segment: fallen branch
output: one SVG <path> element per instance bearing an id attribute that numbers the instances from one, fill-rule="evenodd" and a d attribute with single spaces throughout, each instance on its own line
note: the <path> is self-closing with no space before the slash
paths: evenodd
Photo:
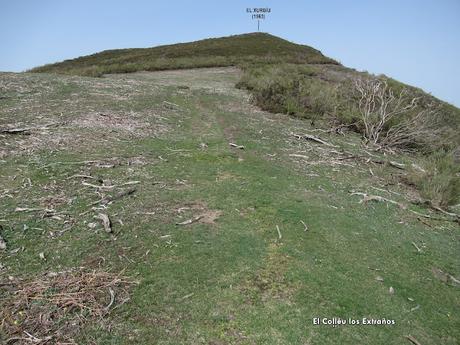
<path id="1" fill-rule="evenodd" d="M 75 178 L 79 178 L 92 179 L 96 179 L 95 177 L 88 175 L 75 174 L 75 175 L 70 176 L 66 178 L 67 180 Z"/>
<path id="2" fill-rule="evenodd" d="M 412 245 L 416 248 L 418 253 L 421 253 L 423 251 L 414 243 L 416 242 L 412 242 Z"/>
<path id="3" fill-rule="evenodd" d="M 418 342 L 413 336 L 409 335 L 404 337 L 409 340 L 409 341 L 415 345 L 420 345 L 422 344 Z"/>
<path id="4" fill-rule="evenodd" d="M 230 146 L 238 149 L 244 149 L 244 146 L 235 144 L 236 143 L 229 143 Z"/>
<path id="5" fill-rule="evenodd" d="M 389 161 L 388 164 L 398 169 L 404 170 L 405 168 L 405 164 L 396 162 L 394 161 Z"/>
<path id="6" fill-rule="evenodd" d="M 122 184 L 116 185 L 107 185 L 109 186 L 101 185 L 96 185 L 83 181 L 82 180 L 82 185 L 98 189 L 111 189 L 125 186 L 138 184 L 141 182 L 139 181 L 130 181 Z"/>
<path id="7" fill-rule="evenodd" d="M 296 138 L 300 139 L 304 139 L 312 141 L 331 147 L 338 147 L 338 146 L 331 144 L 318 137 L 312 136 L 314 135 L 305 134 L 303 135 L 293 134 Z"/>
<path id="8" fill-rule="evenodd" d="M 194 218 L 190 219 L 189 219 L 185 221 L 178 223 L 175 224 L 177 225 L 188 225 L 198 221 L 202 218 L 203 218 L 203 215 L 201 215 Z"/>
<path id="9" fill-rule="evenodd" d="M 311 157 L 305 156 L 307 155 L 295 154 L 289 154 L 289 157 L 301 158 L 308 159 Z"/>
<path id="10" fill-rule="evenodd" d="M 49 127 L 55 126 L 59 124 L 50 124 L 44 126 L 38 127 L 34 127 L 14 128 L 8 128 L 0 129 L 0 133 L 2 134 L 21 135 L 28 135 L 32 134 L 30 132 L 34 130 L 40 130 L 49 129 Z"/>
<path id="11" fill-rule="evenodd" d="M 278 225 L 276 225 L 276 229 L 278 233 L 278 237 L 280 241 L 282 238 L 282 234 L 281 233 Z"/>
<path id="12" fill-rule="evenodd" d="M 407 210 L 414 214 L 420 217 L 421 217 L 434 220 L 444 221 L 448 221 L 459 222 L 459 220 L 457 219 L 452 219 L 441 217 L 437 217 L 426 214 L 420 213 L 416 211 L 408 209 L 410 210 Z"/>
<path id="13" fill-rule="evenodd" d="M 166 105 L 168 109 L 172 109 L 177 108 L 179 109 L 182 108 L 178 105 L 174 103 L 166 101 L 163 101 L 164 105 Z"/>
<path id="14" fill-rule="evenodd" d="M 114 201 L 122 198 L 125 196 L 131 195 L 132 194 L 136 192 L 138 190 L 135 188 L 129 188 L 128 190 L 122 191 L 111 197 L 109 196 L 101 199 L 90 204 L 89 206 L 93 206 L 97 204 L 102 204 L 106 205 Z"/>
<path id="15" fill-rule="evenodd" d="M 36 208 L 20 207 L 16 207 L 14 211 L 17 212 L 37 212 L 41 211 L 50 212 L 54 212 L 54 210 L 40 208 Z"/>
<path id="16" fill-rule="evenodd" d="M 459 221 L 460 219 L 460 215 L 458 215 L 458 214 L 446 211 L 441 208 L 430 203 L 430 207 L 433 209 L 438 211 L 446 215 L 457 218 Z"/>
<path id="17" fill-rule="evenodd" d="M 364 197 L 360 201 L 360 203 L 366 203 L 370 201 L 382 202 L 386 202 L 397 205 L 399 207 L 403 209 L 407 209 L 407 206 L 403 204 L 396 201 L 379 196 L 375 195 L 368 195 L 367 193 L 357 192 L 350 192 L 352 196 L 353 195 L 359 195 Z"/>
<path id="18" fill-rule="evenodd" d="M 103 223 L 104 229 L 107 233 L 111 233 L 112 232 L 112 228 L 110 219 L 107 214 L 99 213 L 98 215 L 94 216 L 94 218 L 102 221 Z"/>
<path id="19" fill-rule="evenodd" d="M 450 285 L 458 287 L 460 287 L 460 281 L 450 274 L 445 272 L 438 268 L 433 267 L 432 270 L 433 275 L 438 279 L 447 284 Z"/>
<path id="20" fill-rule="evenodd" d="M 308 230 L 308 226 L 301 220 L 300 222 L 304 225 L 304 231 L 306 232 Z"/>
<path id="21" fill-rule="evenodd" d="M 109 303 L 105 308 L 106 311 L 109 311 L 110 307 L 112 306 L 115 300 L 115 293 L 111 287 L 109 287 L 110 298 L 110 302 Z"/>

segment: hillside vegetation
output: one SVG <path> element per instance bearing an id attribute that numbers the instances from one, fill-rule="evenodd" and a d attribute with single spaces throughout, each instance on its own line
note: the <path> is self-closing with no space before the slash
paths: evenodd
<path id="1" fill-rule="evenodd" d="M 459 289 L 459 227 L 454 217 L 412 202 L 418 193 L 409 185 L 401 183 L 413 166 L 427 167 L 411 154 L 363 150 L 360 134 L 351 132 L 344 135 L 322 132 L 303 119 L 262 111 L 249 102 L 248 92 L 234 87 L 241 74 L 235 67 L 108 75 L 98 78 L 44 74 L 0 74 L 1 95 L 0 104 L 0 234 L 4 245 L 0 247 L 0 343 L 11 344 L 202 344 L 315 344 L 370 344 L 393 345 L 409 344 L 408 335 L 424 345 L 456 344 L 460 341 Z M 395 325 L 329 326 L 312 324 L 315 317 L 395 320 Z M 323 143 L 307 139 L 306 134 L 319 137 Z"/>
<path id="2" fill-rule="evenodd" d="M 250 34 L 154 48 L 113 50 L 33 69 L 33 73 L 0 73 L 0 343 L 13 344 L 289 344 L 444 344 L 451 345 L 460 343 L 460 255 L 460 219 L 459 110 L 417 89 L 388 78 L 346 68 L 315 50 L 265 34 Z M 312 323 L 318 318 L 394 320 L 394 324 L 327 326 Z"/>

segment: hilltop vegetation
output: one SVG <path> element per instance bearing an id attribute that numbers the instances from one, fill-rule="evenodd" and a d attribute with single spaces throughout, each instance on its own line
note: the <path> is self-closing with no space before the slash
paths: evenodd
<path id="1" fill-rule="evenodd" d="M 308 46 L 295 44 L 280 38 L 264 33 L 252 33 L 221 38 L 207 39 L 189 43 L 184 43 L 148 48 L 110 50 L 32 69 L 31 72 L 44 72 L 88 76 L 98 76 L 111 73 L 126 73 L 138 71 L 151 71 L 205 67 L 240 66 L 245 64 L 260 63 L 278 63 L 282 62 L 322 64 L 337 64 L 337 62 L 324 56 L 321 52 Z"/>

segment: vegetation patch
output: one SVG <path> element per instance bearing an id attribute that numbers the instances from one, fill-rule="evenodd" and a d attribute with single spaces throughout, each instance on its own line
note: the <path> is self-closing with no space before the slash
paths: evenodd
<path id="1" fill-rule="evenodd" d="M 57 73 L 97 77 L 111 73 L 129 73 L 139 71 L 157 71 L 173 69 L 203 68 L 210 67 L 237 66 L 250 63 L 279 63 L 283 62 L 323 64 L 339 64 L 334 60 L 324 56 L 320 51 L 308 46 L 296 44 L 265 33 L 253 33 L 249 34 L 238 35 L 221 38 L 200 40 L 202 41 L 147 48 L 109 50 L 91 55 L 69 60 L 32 69 L 31 72 Z"/>
<path id="2" fill-rule="evenodd" d="M 0 337 L 5 344 L 54 344 L 58 343 L 75 344 L 74 338 L 85 324 L 93 322 L 99 322 L 110 313 L 112 309 L 123 304 L 129 300 L 129 287 L 135 282 L 121 274 L 115 274 L 102 271 L 90 271 L 82 269 L 60 272 L 49 272 L 42 276 L 22 279 L 14 278 L 4 281 L 0 281 Z"/>

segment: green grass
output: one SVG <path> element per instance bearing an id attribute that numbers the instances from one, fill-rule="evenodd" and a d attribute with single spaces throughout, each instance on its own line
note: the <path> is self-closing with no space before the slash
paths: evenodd
<path id="1" fill-rule="evenodd" d="M 327 64 L 337 64 L 337 62 L 322 55 L 320 51 L 308 46 L 295 44 L 280 38 L 264 33 L 251 33 L 220 38 L 207 39 L 194 42 L 161 46 L 150 48 L 142 48 L 110 50 L 32 69 L 31 72 L 47 72 L 91 76 L 99 76 L 110 73 L 126 73 L 145 70 L 152 71 L 160 70 L 193 68 L 202 67 L 216 67 L 241 65 L 251 63 L 277 63 L 281 62 Z"/>
<path id="2" fill-rule="evenodd" d="M 106 321 L 86 324 L 76 342 L 85 344 L 405 344 L 405 335 L 413 335 L 421 344 L 456 344 L 460 339 L 459 290 L 436 279 L 431 272 L 433 266 L 458 277 L 460 273 L 458 224 L 427 219 L 422 223 L 409 211 L 381 203 L 359 204 L 360 197 L 348 193 L 353 190 L 382 193 L 372 188 L 388 189 L 397 194 L 383 195 L 404 202 L 405 187 L 387 179 L 401 172 L 389 166 L 372 166 L 373 176 L 365 163 L 349 162 L 352 166 L 331 164 L 334 153 L 327 148 L 293 138 L 291 132 L 301 133 L 313 130 L 307 122 L 280 114 L 261 112 L 248 103 L 246 92 L 233 88 L 239 77 L 235 69 L 203 70 L 113 75 L 102 79 L 30 74 L 1 74 L 1 78 L 10 85 L 9 99 L 0 100 L 1 125 L 14 124 L 21 121 L 31 126 L 58 121 L 63 124 L 53 130 L 33 133 L 29 136 L 0 136 L 2 150 L 0 192 L 8 191 L 13 197 L 1 197 L 0 220 L 9 250 L 0 253 L 0 280 L 9 276 L 32 277 L 46 272 L 81 266 L 121 272 L 140 281 L 131 291 L 131 300 L 111 312 Z M 114 224 L 114 236 L 107 235 L 99 224 L 95 230 L 88 227 L 97 210 L 82 215 L 99 196 L 77 178 L 66 179 L 75 174 L 88 174 L 115 184 L 136 180 L 140 182 L 134 195 L 116 201 L 106 209 Z M 397 321 L 395 326 L 347 326 L 336 328 L 312 325 L 313 317 L 389 318 Z M 40 207 L 52 196 L 64 199 L 55 205 L 56 210 L 69 213 L 63 221 L 41 218 L 39 214 L 14 212 L 17 206 Z M 186 227 L 175 225 L 200 213 L 195 204 L 223 212 L 214 224 L 195 223 Z M 360 136 L 351 134 L 345 137 L 324 135 L 325 139 L 338 146 L 335 150 L 359 151 Z M 140 127 L 134 132 L 115 126 L 119 115 Z M 117 163 L 112 169 L 82 162 L 90 159 Z M 231 149 L 229 141 L 245 146 L 244 150 Z M 414 160 L 409 156 L 392 157 L 408 163 Z M 60 236 L 55 235 L 68 226 L 64 220 L 70 221 L 71 227 Z M 173 109 L 165 107 L 164 100 L 177 105 Z M 288 154 L 308 155 L 308 161 Z M 47 261 L 39 260 L 39 252 L 45 252 Z M 34 87 L 44 89 L 44 94 L 32 92 Z M 423 249 L 419 254 L 411 242 Z M 36 118 L 37 106 L 43 118 Z M 301 220 L 309 226 L 305 233 Z M 277 224 L 283 236 L 278 239 Z M 179 214 L 180 207 L 190 207 Z"/>

